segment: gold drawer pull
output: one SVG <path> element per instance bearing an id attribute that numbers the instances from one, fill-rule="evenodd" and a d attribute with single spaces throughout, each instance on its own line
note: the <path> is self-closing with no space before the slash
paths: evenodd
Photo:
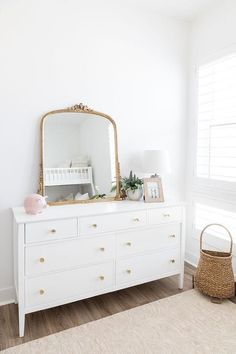
<path id="1" fill-rule="evenodd" d="M 94 228 L 97 228 L 97 224 L 92 224 L 93 229 Z"/>
<path id="2" fill-rule="evenodd" d="M 135 222 L 139 222 L 141 220 L 138 218 L 134 218 L 133 221 Z"/>
<path id="3" fill-rule="evenodd" d="M 45 290 L 44 289 L 40 289 L 39 294 L 40 292 L 40 296 L 41 295 L 45 294 Z"/>
<path id="4" fill-rule="evenodd" d="M 131 242 L 127 242 L 126 244 L 127 246 L 131 246 L 133 244 Z"/>
<path id="5" fill-rule="evenodd" d="M 56 229 L 51 229 L 50 232 L 52 233 L 56 233 Z"/>
<path id="6" fill-rule="evenodd" d="M 131 274 L 132 270 L 131 272 L 131 269 L 127 269 L 126 272 L 129 274 Z"/>
<path id="7" fill-rule="evenodd" d="M 175 234 L 173 234 L 168 236 L 171 238 L 175 238 L 176 237 Z"/>
<path id="8" fill-rule="evenodd" d="M 105 248 L 104 247 L 100 247 L 100 251 L 104 252 L 105 250 Z"/>
<path id="9" fill-rule="evenodd" d="M 105 278 L 104 276 L 100 276 L 99 279 L 103 281 Z"/>
<path id="10" fill-rule="evenodd" d="M 170 217 L 170 214 L 166 213 L 163 213 L 163 217 Z"/>
<path id="11" fill-rule="evenodd" d="M 45 262 L 45 258 L 43 257 L 42 257 L 39 259 L 40 263 L 44 263 Z"/>
<path id="12" fill-rule="evenodd" d="M 170 261 L 171 263 L 175 263 L 175 259 L 171 259 Z"/>

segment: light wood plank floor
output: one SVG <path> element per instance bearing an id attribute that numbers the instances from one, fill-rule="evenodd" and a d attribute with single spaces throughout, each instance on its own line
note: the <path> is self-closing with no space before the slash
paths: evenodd
<path id="1" fill-rule="evenodd" d="M 95 320 L 138 306 L 167 297 L 182 292 L 178 289 L 177 282 L 177 276 L 167 278 L 126 289 L 65 305 L 26 315 L 25 338 L 18 338 L 18 322 L 17 305 L 11 304 L 0 307 L 0 350 L 36 339 L 45 336 L 76 326 Z M 184 291 L 188 290 L 192 288 L 192 275 L 195 269 L 186 263 L 185 268 Z"/>

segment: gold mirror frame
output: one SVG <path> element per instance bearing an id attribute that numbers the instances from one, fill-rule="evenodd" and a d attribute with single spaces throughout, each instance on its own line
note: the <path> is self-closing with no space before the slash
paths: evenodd
<path id="1" fill-rule="evenodd" d="M 115 155 L 116 175 L 116 196 L 107 198 L 84 200 L 76 201 L 72 200 L 70 201 L 52 202 L 48 202 L 49 205 L 56 205 L 75 204 L 79 204 L 99 202 L 104 202 L 117 200 L 121 200 L 120 193 L 120 166 L 118 158 L 118 148 L 117 129 L 115 121 L 108 115 L 94 110 L 89 108 L 81 103 L 65 109 L 54 110 L 47 113 L 41 118 L 40 132 L 41 138 L 40 161 L 39 191 L 38 192 L 40 195 L 45 196 L 44 171 L 44 127 L 46 120 L 50 115 L 54 115 L 60 113 L 78 113 L 91 114 L 95 116 L 100 116 L 108 120 L 112 123 L 114 130 Z"/>

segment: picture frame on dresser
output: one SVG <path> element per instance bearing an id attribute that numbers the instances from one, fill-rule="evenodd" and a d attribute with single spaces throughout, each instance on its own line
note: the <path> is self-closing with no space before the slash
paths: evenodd
<path id="1" fill-rule="evenodd" d="M 164 197 L 162 185 L 162 181 L 160 177 L 152 177 L 148 178 L 144 178 L 144 201 L 148 203 L 151 203 L 164 202 Z"/>

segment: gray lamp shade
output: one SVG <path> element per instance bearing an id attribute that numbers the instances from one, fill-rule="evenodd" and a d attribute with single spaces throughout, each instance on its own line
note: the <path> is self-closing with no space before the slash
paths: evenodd
<path id="1" fill-rule="evenodd" d="M 143 172 L 148 173 L 155 173 L 161 176 L 169 174 L 171 171 L 170 166 L 169 155 L 167 150 L 145 150 L 143 154 Z"/>

